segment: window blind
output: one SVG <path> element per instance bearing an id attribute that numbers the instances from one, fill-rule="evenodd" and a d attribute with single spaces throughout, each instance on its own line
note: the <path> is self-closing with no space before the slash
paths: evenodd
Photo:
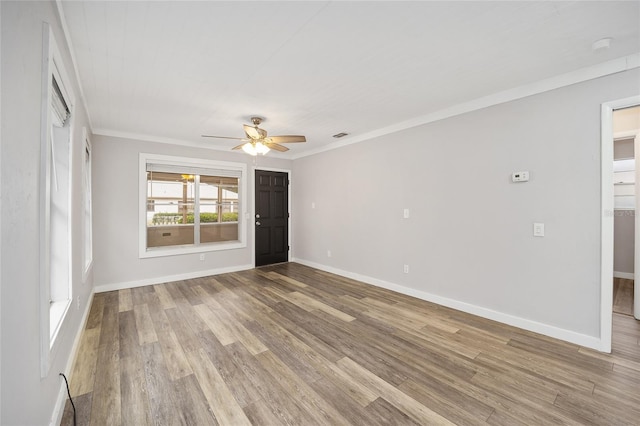
<path id="1" fill-rule="evenodd" d="M 52 79 L 52 99 L 51 103 L 52 109 L 52 121 L 54 126 L 59 127 L 63 127 L 70 116 L 70 111 L 68 106 L 65 100 L 61 90 L 54 76 Z"/>
<path id="2" fill-rule="evenodd" d="M 158 172 L 182 174 L 199 175 L 210 176 L 229 177 L 242 178 L 241 170 L 215 168 L 211 168 L 190 166 L 185 166 L 165 164 L 147 163 L 146 171 L 151 172 Z"/>

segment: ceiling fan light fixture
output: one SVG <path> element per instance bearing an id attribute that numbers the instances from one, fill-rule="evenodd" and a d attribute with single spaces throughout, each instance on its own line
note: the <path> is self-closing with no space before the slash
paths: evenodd
<path id="1" fill-rule="evenodd" d="M 270 149 L 264 144 L 260 142 L 248 142 L 242 146 L 242 150 L 250 155 L 255 156 L 259 154 L 264 155 L 269 152 Z"/>

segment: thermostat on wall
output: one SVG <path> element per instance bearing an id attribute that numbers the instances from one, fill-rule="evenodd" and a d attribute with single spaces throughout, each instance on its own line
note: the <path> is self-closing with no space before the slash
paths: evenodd
<path id="1" fill-rule="evenodd" d="M 520 171 L 518 172 L 513 172 L 512 175 L 512 181 L 515 182 L 524 182 L 529 181 L 529 172 L 527 171 Z"/>

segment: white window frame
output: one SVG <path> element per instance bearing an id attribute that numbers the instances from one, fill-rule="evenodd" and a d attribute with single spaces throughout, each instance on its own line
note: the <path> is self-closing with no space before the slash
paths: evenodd
<path id="1" fill-rule="evenodd" d="M 39 274 L 40 286 L 40 344 L 41 378 L 48 376 L 51 362 L 59 346 L 59 339 L 57 339 L 72 302 L 72 243 L 71 226 L 72 222 L 71 191 L 73 179 L 72 153 L 74 148 L 73 137 L 73 125 L 75 98 L 59 49 L 49 24 L 43 23 L 43 42 L 41 98 L 41 125 L 40 160 L 41 164 L 39 201 L 40 205 L 40 222 L 39 226 L 40 236 L 40 270 Z M 66 299 L 51 303 L 51 192 L 52 166 L 52 114 L 51 107 L 53 78 L 55 78 L 69 109 L 71 116 L 66 124 L 69 140 L 68 160 L 69 168 L 69 181 L 67 207 L 67 234 L 68 286 Z"/>
<path id="2" fill-rule="evenodd" d="M 139 160 L 139 258 L 148 258 L 217 251 L 245 248 L 247 244 L 247 166 L 243 163 L 227 162 L 212 160 L 145 153 L 140 153 Z M 180 167 L 180 166 L 210 169 L 219 169 L 240 172 L 238 206 L 238 241 L 209 243 L 196 245 L 168 246 L 147 248 L 147 165 L 151 164 L 163 164 Z"/>
<path id="3" fill-rule="evenodd" d="M 93 238 L 92 227 L 93 222 L 92 203 L 93 198 L 92 193 L 92 149 L 90 140 L 88 134 L 87 128 L 83 126 L 82 133 L 83 142 L 82 161 L 83 191 L 83 280 L 86 284 L 93 265 Z M 86 156 L 88 152 L 88 161 Z"/>

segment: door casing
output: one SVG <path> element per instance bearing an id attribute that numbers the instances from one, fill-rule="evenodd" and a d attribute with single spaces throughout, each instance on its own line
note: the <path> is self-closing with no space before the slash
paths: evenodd
<path id="1" fill-rule="evenodd" d="M 600 351 L 611 353 L 612 330 L 613 288 L 614 218 L 613 150 L 614 139 L 613 126 L 613 111 L 619 109 L 640 105 L 640 95 L 604 103 L 601 107 L 601 240 L 601 301 L 600 324 Z M 636 272 L 640 264 L 640 251 L 636 245 L 634 257 Z M 636 215 L 636 221 L 635 240 L 639 241 L 640 230 L 638 226 L 638 215 Z M 636 195 L 636 213 L 640 204 L 640 199 Z M 634 154 L 638 158 L 638 151 Z"/>
<path id="2" fill-rule="evenodd" d="M 289 216 L 287 225 L 288 227 L 288 245 L 290 249 L 288 253 L 288 261 L 290 261 L 294 258 L 293 253 L 294 248 L 292 244 L 292 238 L 293 230 L 291 225 L 293 213 L 291 208 L 292 202 L 292 185 L 293 187 L 292 171 L 289 169 L 254 166 L 251 172 L 252 179 L 251 180 L 251 215 L 249 223 L 248 221 L 252 244 L 251 257 L 251 262 L 254 268 L 256 267 L 255 249 L 256 243 L 255 220 L 256 209 L 255 202 L 255 195 L 256 191 L 255 182 L 255 171 L 257 170 L 278 172 L 287 173 L 289 181 L 288 190 L 288 206 Z"/>

